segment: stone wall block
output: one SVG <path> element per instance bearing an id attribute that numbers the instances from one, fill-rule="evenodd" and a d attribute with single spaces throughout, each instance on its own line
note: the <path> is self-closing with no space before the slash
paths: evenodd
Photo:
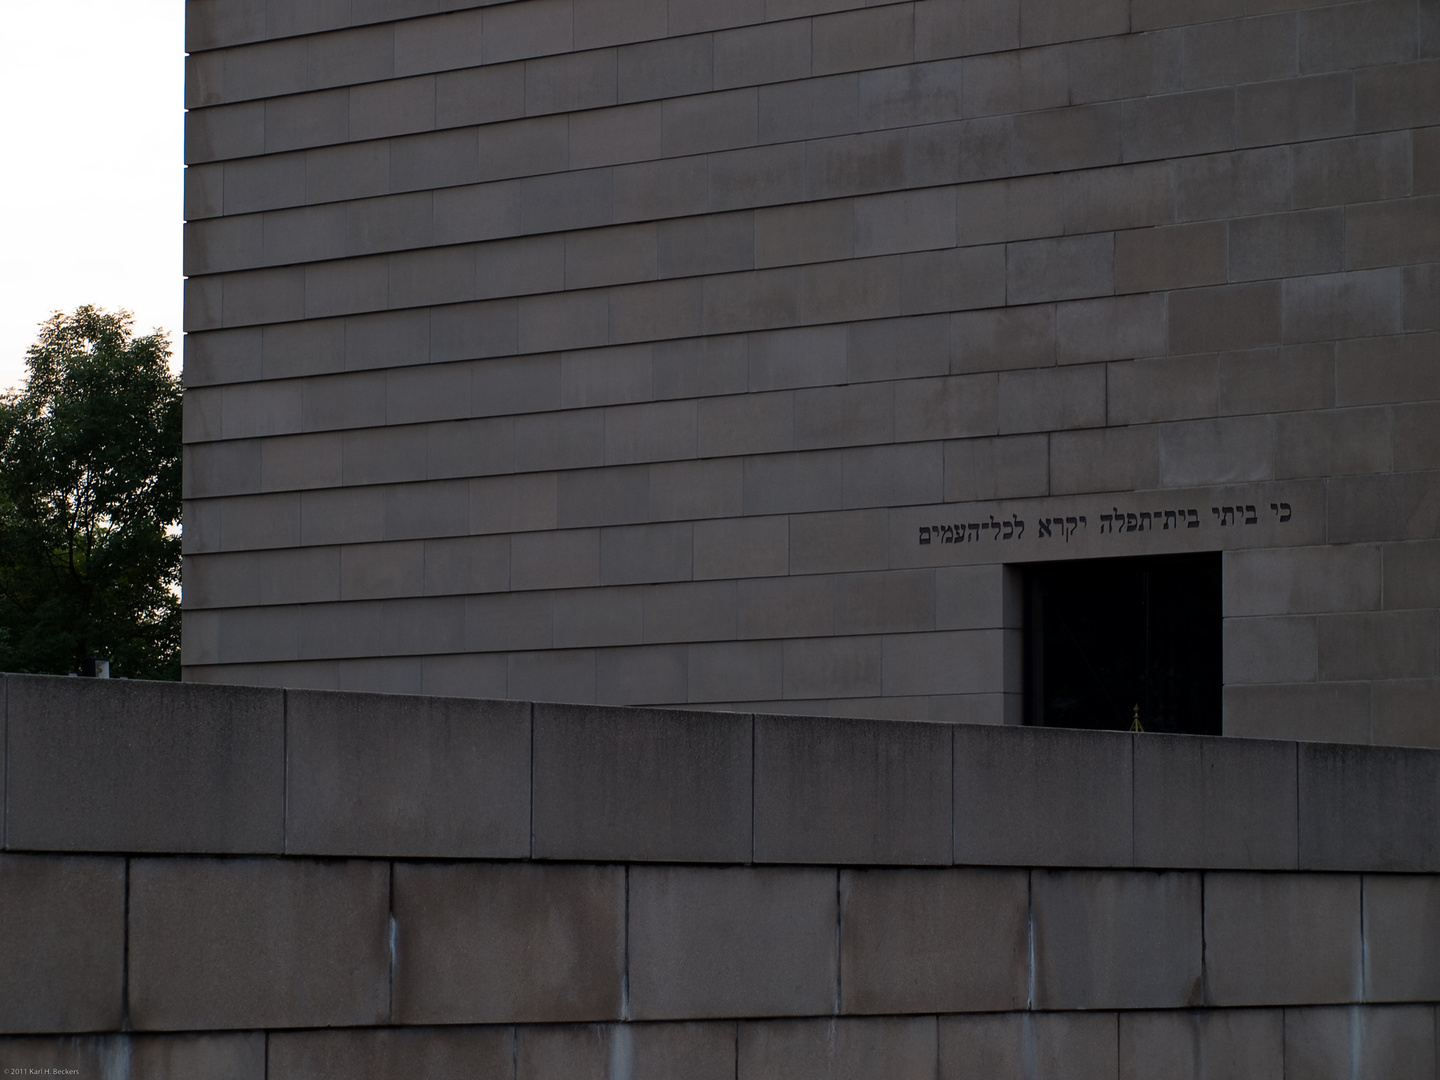
<path id="1" fill-rule="evenodd" d="M 848 1013 L 941 1013 L 1024 1008 L 1029 990 L 1029 877 L 1021 870 L 848 870 L 841 876 L 841 1011 Z"/>
<path id="2" fill-rule="evenodd" d="M 287 852 L 300 854 L 443 857 L 526 857 L 530 850 L 530 709 L 526 703 L 465 701 L 439 698 L 402 698 L 287 691 Z"/>
<path id="3" fill-rule="evenodd" d="M 834 1010 L 838 972 L 836 872 L 822 869 L 638 867 L 629 872 L 628 971 L 631 1012 L 636 1020 L 657 1019 L 827 1015 Z"/>
<path id="4" fill-rule="evenodd" d="M 1373 747 L 1304 745 L 1299 746 L 1299 867 L 1318 870 L 1433 872 L 1440 870 L 1440 753 L 1431 750 Z"/>
<path id="5" fill-rule="evenodd" d="M 1032 872 L 1031 900 L 1034 914 L 1035 1005 L 1040 1008 L 1179 1007 L 1198 1005 L 1202 999 L 1201 881 L 1198 875 L 1187 873 L 1121 873 L 1039 870 Z"/>
<path id="6" fill-rule="evenodd" d="M 750 717 L 535 706 L 534 723 L 533 855 L 540 858 L 699 861 L 747 861 L 751 855 L 752 739 Z"/>
<path id="7" fill-rule="evenodd" d="M 135 851 L 228 853 L 279 852 L 283 844 L 284 782 L 284 721 L 282 693 L 274 690 L 175 686 L 159 683 L 8 676 L 8 777 L 7 846 L 10 850 Z"/>
<path id="8" fill-rule="evenodd" d="M 1136 866 L 1253 869 L 1295 869 L 1297 860 L 1296 781 L 1295 747 L 1282 743 L 1152 735 L 1135 741 L 1135 860 Z"/>
<path id="9" fill-rule="evenodd" d="M 620 1018 L 625 944 L 625 869 L 611 866 L 550 866 L 534 864 L 407 864 L 396 865 L 394 889 L 395 947 L 394 1018 L 401 1023 L 485 1023 L 594 1021 Z"/>
<path id="10" fill-rule="evenodd" d="M 1361 990 L 1361 881 L 1356 875 L 1207 873 L 1204 880 L 1205 964 L 1205 1004 L 1220 1007 L 1259 1005 L 1346 1003 L 1358 1000 Z"/>
<path id="11" fill-rule="evenodd" d="M 0 854 L 0 967 L 7 973 L 0 981 L 0 1032 L 76 1032 L 116 1030 L 121 1026 L 125 955 L 126 866 L 119 858 L 37 856 Z M 18 1064 L 1 1051 L 7 1064 Z"/>
<path id="12" fill-rule="evenodd" d="M 954 859 L 957 864 L 1128 866 L 1132 861 L 1132 740 L 1126 735 L 1034 729 L 961 728 L 955 730 L 955 808 Z"/>
<path id="13" fill-rule="evenodd" d="M 389 905 L 390 867 L 379 862 L 252 859 L 136 859 L 131 862 L 129 893 L 128 998 L 131 1020 L 136 1030 L 236 1029 L 380 1024 L 389 1020 L 390 1004 Z"/>
<path id="14" fill-rule="evenodd" d="M 946 864 L 950 863 L 951 804 L 950 729 L 917 724 L 898 727 L 882 722 L 755 718 L 755 788 L 754 859 L 763 862 Z"/>
<path id="15" fill-rule="evenodd" d="M 866 1019 L 828 1019 L 751 1022 L 739 1024 L 737 1080 L 854 1080 L 881 1076 L 904 1080 L 932 1080 L 936 1070 L 936 1018 L 927 1016 Z"/>
<path id="16" fill-rule="evenodd" d="M 262 1076 L 278 1080 L 380 1080 L 413 1070 L 435 1080 L 459 1080 L 463 1077 L 510 1075 L 514 1058 L 514 1035 L 510 1028 L 417 1027 L 269 1033 Z"/>

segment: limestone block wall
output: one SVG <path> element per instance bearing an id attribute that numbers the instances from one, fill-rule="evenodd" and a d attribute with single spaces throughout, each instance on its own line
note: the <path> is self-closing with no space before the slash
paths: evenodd
<path id="1" fill-rule="evenodd" d="M 1021 642 L 1005 568 L 1033 560 L 1204 550 L 1224 553 L 1227 734 L 1440 744 L 1440 5 L 1434 0 L 912 0 L 470 0 L 188 0 L 185 674 L 189 680 L 972 722 L 1017 720 Z"/>
<path id="2" fill-rule="evenodd" d="M 1312 1080 L 1331 1077 L 1436 1080 L 1436 1004 L 1440 999 L 1440 751 L 714 713 L 8 676 L 4 688 L 4 844 L 0 868 L 0 1068 L 69 1070 L 109 1080 L 391 1080 L 398 1076 L 524 1080 L 797 1080 L 990 1080 Z"/>

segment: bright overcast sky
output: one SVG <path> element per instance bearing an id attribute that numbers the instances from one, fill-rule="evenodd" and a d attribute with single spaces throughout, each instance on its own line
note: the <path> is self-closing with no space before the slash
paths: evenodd
<path id="1" fill-rule="evenodd" d="M 178 366 L 182 307 L 183 75 L 184 0 L 0 0 L 7 45 L 0 47 L 0 157 L 0 221 L 0 390 L 24 381 L 24 351 L 33 342 L 37 326 L 54 310 L 71 310 L 83 303 L 133 310 L 138 332 L 160 327 L 170 333 Z"/>

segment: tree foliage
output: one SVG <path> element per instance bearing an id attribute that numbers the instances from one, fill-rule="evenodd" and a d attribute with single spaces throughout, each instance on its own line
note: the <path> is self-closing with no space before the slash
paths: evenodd
<path id="1" fill-rule="evenodd" d="M 114 674 L 142 678 L 178 678 L 181 481 L 181 398 L 179 381 L 169 370 L 170 346 L 163 332 L 135 337 L 129 312 L 107 313 L 89 306 L 50 317 L 27 353 L 28 383 L 0 397 L 0 670 L 66 673 L 92 655 L 110 658 Z"/>

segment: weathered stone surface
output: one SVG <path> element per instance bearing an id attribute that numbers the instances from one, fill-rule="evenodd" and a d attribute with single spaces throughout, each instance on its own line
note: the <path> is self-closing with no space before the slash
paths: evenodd
<path id="1" fill-rule="evenodd" d="M 291 854 L 511 858 L 528 856 L 530 847 L 530 707 L 522 703 L 293 691 L 286 691 L 287 789 L 286 851 Z"/>
<path id="2" fill-rule="evenodd" d="M 234 687 L 177 686 L 159 683 L 7 676 L 7 846 L 10 850 L 131 851 L 218 853 L 280 852 L 284 840 L 284 697 L 279 691 Z"/>
<path id="3" fill-rule="evenodd" d="M 950 862 L 951 816 L 951 728 L 941 726 L 756 716 L 755 721 L 755 861 L 785 863 L 946 864 Z"/>
<path id="4" fill-rule="evenodd" d="M 386 1022 L 390 1013 L 389 898 L 390 870 L 386 863 L 354 861 L 171 859 L 132 859 L 128 895 L 127 995 L 131 1021 L 136 1030 L 243 1029 L 377 1024 Z"/>
<path id="5" fill-rule="evenodd" d="M 625 871 L 619 867 L 465 863 L 457 864 L 400 864 L 395 869 L 394 908 L 397 941 L 392 1003 L 396 1020 L 408 1024 L 551 1022 L 619 1019 L 621 1014 L 625 956 Z"/>
<path id="6" fill-rule="evenodd" d="M 534 712 L 533 854 L 541 858 L 743 862 L 751 856 L 751 719 L 720 714 L 645 712 L 539 705 Z"/>

